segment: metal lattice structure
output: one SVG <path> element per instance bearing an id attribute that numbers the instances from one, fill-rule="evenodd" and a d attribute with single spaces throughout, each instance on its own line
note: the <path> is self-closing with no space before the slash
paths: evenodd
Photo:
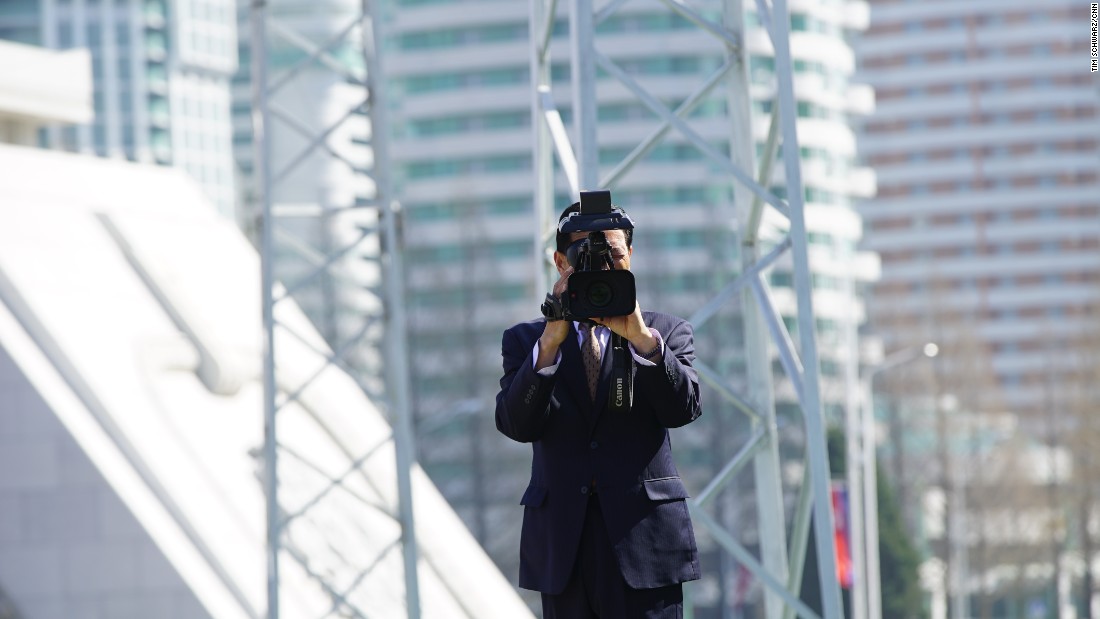
<path id="1" fill-rule="evenodd" d="M 741 394 L 718 371 L 700 362 L 696 366 L 702 380 L 751 420 L 754 433 L 691 504 L 694 521 L 706 527 L 713 539 L 766 586 L 765 606 L 768 619 L 794 616 L 817 619 L 818 615 L 798 598 L 812 517 L 817 557 L 834 558 L 833 519 L 805 220 L 792 75 L 787 0 L 756 0 L 757 12 L 774 48 L 776 84 L 769 133 L 758 169 L 755 165 L 743 5 L 739 0 L 723 0 L 721 20 L 716 20 L 678 0 L 660 0 L 665 5 L 725 47 L 725 63 L 675 109 L 670 109 L 597 47 L 596 26 L 620 9 L 627 0 L 612 0 L 596 11 L 591 0 L 571 0 L 568 5 L 574 141 L 572 145 L 552 94 L 550 43 L 558 10 L 557 0 L 531 0 L 530 28 L 536 210 L 540 228 L 534 240 L 537 269 L 543 278 L 535 290 L 548 288 L 545 247 L 556 231 L 552 218 L 556 156 L 573 196 L 583 189 L 615 188 L 617 181 L 673 130 L 703 153 L 708 162 L 728 173 L 733 182 L 741 261 L 740 274 L 688 319 L 698 329 L 740 294 L 749 388 Z M 609 75 L 661 120 L 662 124 L 604 177 L 599 176 L 597 129 L 597 68 Z M 770 356 L 765 332 L 769 334 L 802 408 L 806 443 L 804 477 L 789 543 L 786 531 Z M 705 508 L 738 472 L 752 463 L 760 534 L 760 559 L 747 549 Z M 726 87 L 732 151 L 727 155 L 714 147 L 685 121 L 694 108 L 719 86 Z M 788 251 L 794 266 L 793 289 L 797 299 L 798 350 L 775 307 L 763 273 Z M 831 560 L 818 560 L 824 618 L 833 619 L 843 616 L 835 563 Z M 765 203 L 789 220 L 788 233 L 779 243 L 763 253 L 758 232 Z M 786 201 L 767 189 L 780 142 L 784 167 Z"/>
<path id="2" fill-rule="evenodd" d="M 299 30 L 293 18 L 274 15 L 267 0 L 252 0 L 250 16 L 255 198 L 261 213 L 261 248 L 263 281 L 265 434 L 262 475 L 267 499 L 268 619 L 276 619 L 280 613 L 280 560 L 288 555 L 332 597 L 333 611 L 344 616 L 364 616 L 344 598 L 350 589 L 333 584 L 329 575 L 311 570 L 309 557 L 296 550 L 287 538 L 287 526 L 356 475 L 375 449 L 354 458 L 352 467 L 328 481 L 299 510 L 288 514 L 280 497 L 279 456 L 303 457 L 286 451 L 277 433 L 279 414 L 327 369 L 322 366 L 292 394 L 280 393 L 275 349 L 278 332 L 289 329 L 277 320 L 277 305 L 317 278 L 341 279 L 340 273 L 332 273 L 343 260 L 373 257 L 381 274 L 385 341 L 386 398 L 396 455 L 397 496 L 400 537 L 384 550 L 400 547 L 405 571 L 405 606 L 410 619 L 421 616 L 412 498 L 413 438 L 410 418 L 400 251 L 394 201 L 389 184 L 387 131 L 370 131 L 368 142 L 372 163 L 352 159 L 330 146 L 330 138 L 355 119 L 369 118 L 371 127 L 387 127 L 383 94 L 379 22 L 371 13 L 377 9 L 371 1 L 363 0 L 344 26 L 333 30 L 336 34 L 320 41 Z M 374 187 L 373 198 L 284 213 L 273 202 L 275 187 L 312 156 L 328 157 L 346 165 L 353 173 L 369 175 Z M 350 109 L 319 130 L 272 102 L 275 94 L 306 68 L 329 70 L 362 94 Z M 316 217 L 322 230 L 330 230 L 330 223 L 345 215 L 357 223 L 358 232 L 323 249 L 290 246 L 315 266 L 299 280 L 279 286 L 274 275 L 277 239 L 283 238 L 283 216 Z M 346 354 L 362 343 L 372 329 L 378 330 L 379 317 L 367 315 L 360 329 L 336 342 L 329 337 L 326 365 L 344 369 L 368 395 L 374 391 L 347 362 Z M 305 145 L 277 170 L 273 171 L 271 130 L 279 125 L 305 137 Z M 286 48 L 294 50 L 297 60 L 278 74 L 270 77 L 272 44 L 269 32 Z M 350 49 L 359 51 L 360 67 L 337 55 Z M 350 585 L 356 586 L 378 562 L 368 562 Z M 305 342 L 305 337 L 289 332 L 289 336 Z"/>

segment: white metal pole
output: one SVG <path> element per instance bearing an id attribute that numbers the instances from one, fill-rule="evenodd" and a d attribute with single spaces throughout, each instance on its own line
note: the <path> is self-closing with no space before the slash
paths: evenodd
<path id="1" fill-rule="evenodd" d="M 949 503 L 950 509 L 949 517 L 954 521 L 949 538 L 951 563 L 950 572 L 953 588 L 951 593 L 950 614 L 952 619 L 965 619 L 969 616 L 967 587 L 968 573 L 968 563 L 966 525 L 966 496 L 967 468 L 969 463 L 960 458 L 951 458 L 951 464 L 946 471 L 951 480 L 952 496 Z M 957 411 L 957 400 L 951 398 L 948 402 L 953 404 L 946 408 L 948 413 Z M 966 427 L 966 432 L 968 435 L 972 428 Z"/>
<path id="2" fill-rule="evenodd" d="M 868 442 L 872 443 L 871 449 L 873 454 L 873 435 L 867 433 L 865 421 L 865 391 L 859 376 L 860 356 L 855 306 L 856 293 L 854 275 L 846 278 L 846 292 L 852 306 L 845 329 L 848 356 L 845 375 L 847 393 L 845 410 L 846 450 L 850 551 L 854 575 L 850 591 L 852 619 L 866 619 L 871 611 L 868 595 L 870 588 L 868 519 L 869 497 L 873 496 L 864 485 L 868 474 L 865 452 Z"/>
<path id="3" fill-rule="evenodd" d="M 856 619 L 864 619 L 868 617 L 870 573 L 867 567 L 869 563 L 870 516 L 867 512 L 872 510 L 869 493 L 865 483 L 871 473 L 866 471 L 867 462 L 865 450 L 869 441 L 863 412 L 858 403 L 850 403 L 846 408 L 846 478 L 848 489 L 848 518 L 850 541 L 850 552 L 854 576 L 850 590 L 852 617 Z"/>
<path id="4" fill-rule="evenodd" d="M 573 122 L 577 144 L 578 174 L 578 185 L 580 190 L 598 190 L 599 173 L 597 130 L 596 70 L 594 40 L 594 20 L 592 0 L 571 0 L 570 26 L 571 56 L 571 78 L 573 90 Z"/>
<path id="5" fill-rule="evenodd" d="M 550 226 L 553 222 L 554 182 L 553 154 L 550 133 L 544 118 L 544 111 L 541 101 L 540 86 L 548 86 L 550 81 L 548 56 L 550 47 L 542 45 L 548 22 L 552 24 L 554 19 L 553 4 L 548 11 L 545 0 L 530 0 L 529 31 L 531 53 L 529 65 L 532 83 L 531 96 L 531 116 L 534 150 L 533 166 L 535 179 L 534 202 L 536 224 L 534 234 L 534 307 L 542 303 L 544 294 L 551 288 L 545 251 L 547 236 L 551 233 Z"/>
<path id="6" fill-rule="evenodd" d="M 745 344 L 747 399 L 761 417 L 752 423 L 763 435 L 764 447 L 755 451 L 753 458 L 753 473 L 760 542 L 761 561 L 767 570 L 780 581 L 786 582 L 789 575 L 786 523 L 780 469 L 779 449 L 771 361 L 768 344 L 768 329 L 761 314 L 761 307 L 752 294 L 742 294 L 740 303 Z M 731 122 L 731 141 L 730 156 L 733 163 L 745 170 L 754 170 L 755 142 L 751 119 L 750 84 L 748 74 L 748 51 L 745 44 L 744 12 L 742 0 L 728 0 L 724 4 L 723 23 L 742 44 L 736 47 L 727 44 L 727 53 L 737 57 L 737 66 L 730 71 L 727 87 L 728 108 Z M 734 199 L 738 225 L 739 249 L 742 272 L 746 272 L 759 261 L 758 211 L 751 192 L 743 183 L 734 182 Z M 765 614 L 768 619 L 782 619 L 786 606 L 779 594 L 771 589 L 764 588 Z"/>
<path id="7" fill-rule="evenodd" d="M 864 496 L 865 561 L 867 573 L 867 587 L 866 591 L 868 619 L 882 619 L 881 578 L 879 544 L 877 477 L 877 435 L 874 411 L 873 379 L 879 373 L 922 357 L 935 358 L 939 351 L 937 344 L 929 342 L 918 348 L 907 348 L 887 356 L 878 367 L 868 371 L 863 381 L 864 404 L 861 417 L 862 453 Z"/>
<path id="8" fill-rule="evenodd" d="M 250 14 L 251 44 L 253 150 L 255 162 L 257 199 L 261 208 L 261 257 L 262 305 L 264 336 L 263 368 L 264 414 L 263 477 L 266 509 L 267 619 L 279 619 L 279 562 L 281 531 L 278 497 L 275 364 L 273 295 L 274 277 L 273 223 L 271 195 L 271 166 L 267 132 L 270 117 L 267 82 L 266 0 L 253 0 Z"/>
<path id="9" fill-rule="evenodd" d="M 401 525 L 407 615 L 408 619 L 420 619 L 420 607 L 417 544 L 411 483 L 411 472 L 416 460 L 410 406 L 409 367 L 403 284 L 402 244 L 397 225 L 397 203 L 393 196 L 388 165 L 389 126 L 384 92 L 385 78 L 383 58 L 384 43 L 382 23 L 384 16 L 381 0 L 375 0 L 371 11 L 371 0 L 362 0 L 363 37 L 370 36 L 371 41 L 364 41 L 364 50 L 374 55 L 366 76 L 372 125 L 371 135 L 378 206 L 381 210 L 384 235 L 384 294 L 385 300 L 387 397 L 390 407 L 397 471 L 399 513 Z"/>
<path id="10" fill-rule="evenodd" d="M 864 474 L 863 478 L 864 490 L 863 494 L 865 546 L 864 550 L 866 574 L 865 580 L 866 586 L 865 592 L 867 604 L 868 619 L 882 619 L 881 588 L 881 578 L 879 561 L 878 506 L 877 483 L 876 429 L 874 415 L 873 395 L 871 381 L 873 373 L 867 377 L 863 391 L 866 395 L 861 417 L 862 454 L 860 458 Z"/>
<path id="11" fill-rule="evenodd" d="M 783 151 L 790 217 L 795 285 L 799 326 L 798 331 L 804 367 L 802 402 L 806 430 L 807 458 L 815 491 L 813 495 L 813 519 L 823 614 L 825 619 L 836 619 L 843 616 L 835 563 L 834 526 L 829 485 L 829 471 L 819 381 L 820 371 L 814 321 L 811 280 L 808 254 L 799 147 L 796 123 L 797 117 L 793 88 L 792 65 L 789 42 L 789 14 L 786 0 L 774 0 L 772 27 L 776 71 L 777 93 L 783 140 Z"/>

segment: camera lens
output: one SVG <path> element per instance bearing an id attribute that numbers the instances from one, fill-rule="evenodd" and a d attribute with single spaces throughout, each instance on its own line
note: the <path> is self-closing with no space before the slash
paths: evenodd
<path id="1" fill-rule="evenodd" d="M 589 303 L 595 307 L 604 307 L 611 303 L 613 296 L 612 288 L 606 281 L 594 281 L 587 289 L 587 295 Z"/>

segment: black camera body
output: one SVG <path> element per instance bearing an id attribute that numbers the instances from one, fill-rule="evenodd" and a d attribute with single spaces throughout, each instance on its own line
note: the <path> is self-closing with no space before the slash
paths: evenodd
<path id="1" fill-rule="evenodd" d="M 551 320 L 581 320 L 597 317 L 621 316 L 631 314 L 636 307 L 636 291 L 634 275 L 628 270 L 614 270 L 614 261 L 605 231 L 633 229 L 635 225 L 626 213 L 612 205 L 609 191 L 581 191 L 580 212 L 572 213 L 559 223 L 558 229 L 560 233 L 587 232 L 587 238 L 572 243 L 565 254 L 574 271 L 567 280 L 567 287 L 560 300 L 548 294 L 542 308 L 544 316 Z"/>

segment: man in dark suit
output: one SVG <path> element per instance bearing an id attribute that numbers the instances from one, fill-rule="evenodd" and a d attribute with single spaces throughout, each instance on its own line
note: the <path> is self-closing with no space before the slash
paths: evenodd
<path id="1" fill-rule="evenodd" d="M 521 543 L 520 587 L 541 591 L 545 619 L 622 619 L 682 617 L 682 582 L 700 578 L 697 548 L 685 500 L 689 497 L 672 460 L 668 428 L 681 427 L 701 415 L 691 324 L 670 315 L 645 311 L 636 306 L 630 315 L 593 319 L 593 323 L 540 319 L 515 325 L 502 335 L 503 374 L 495 412 L 498 430 L 514 440 L 533 444 L 532 478 L 520 502 L 525 506 Z M 627 411 L 607 409 L 613 358 L 608 346 L 613 333 L 628 342 L 635 387 L 632 407 Z M 560 225 L 554 262 L 561 277 L 552 293 L 560 298 L 572 269 L 564 253 L 570 244 L 586 237 L 586 232 L 560 233 Z M 606 230 L 615 269 L 630 269 L 632 230 Z M 576 203 L 562 214 L 561 220 L 580 207 Z"/>

